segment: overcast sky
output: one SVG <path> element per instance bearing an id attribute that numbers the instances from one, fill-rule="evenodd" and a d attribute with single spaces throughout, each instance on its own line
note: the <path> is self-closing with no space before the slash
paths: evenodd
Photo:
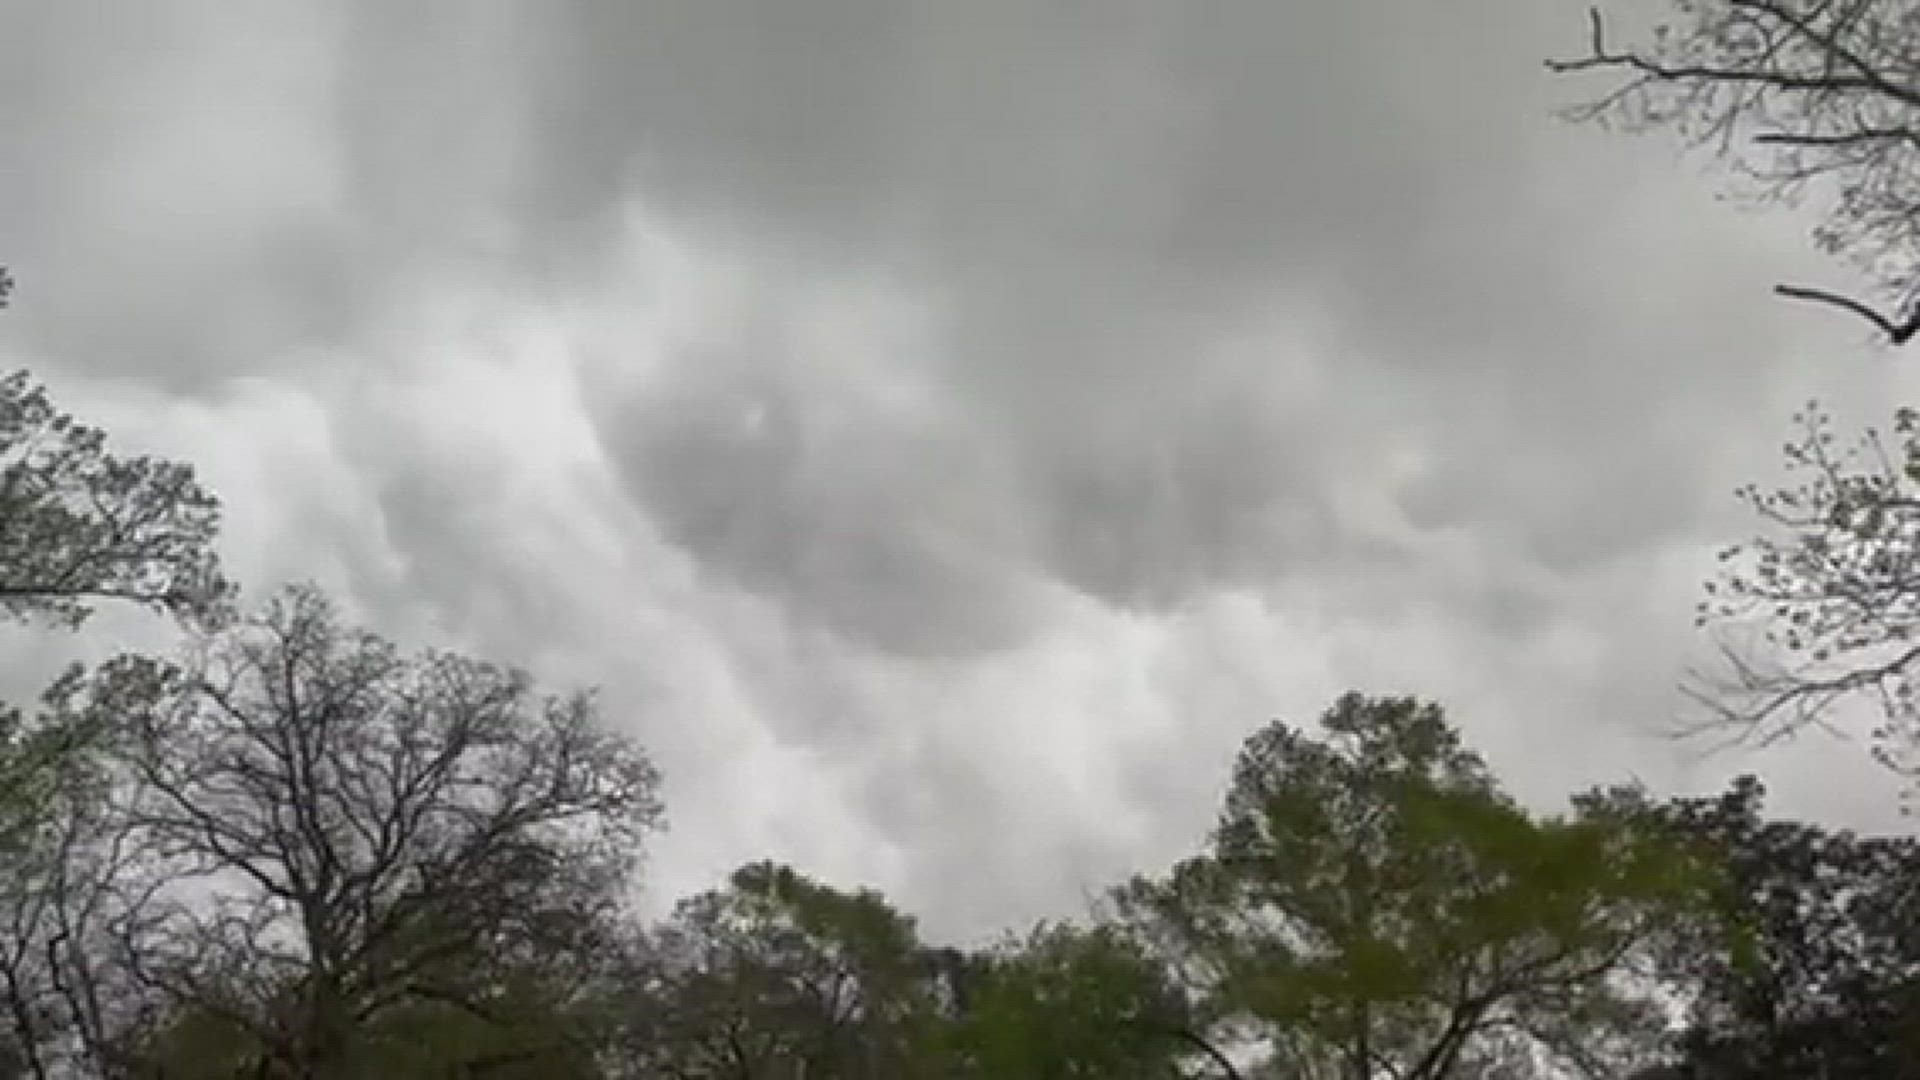
<path id="1" fill-rule="evenodd" d="M 1523 798 L 1549 808 L 1578 786 L 1635 775 L 1662 790 L 1704 790 L 1741 768 L 1766 772 L 1782 809 L 1865 825 L 1894 820 L 1894 794 L 1858 748 L 1807 742 L 1765 757 L 1709 757 L 1657 737 L 1679 706 L 1673 683 L 1702 645 L 1689 620 L 1714 547 L 1752 531 L 1731 489 L 1776 475 L 1790 412 L 1817 396 L 1857 426 L 1920 389 L 1913 360 L 1871 346 L 1856 321 L 1770 299 L 1771 282 L 1852 283 L 1803 239 L 1803 221 L 1717 202 L 1711 169 L 1666 142 L 1562 125 L 1552 111 L 1590 86 L 1545 75 L 1540 59 L 1582 47 L 1584 3 L 1517 0 L 1166 3 L 1137 0 L 310 0 L 0 0 L 0 254 L 21 284 L 0 329 L 0 363 L 29 366 L 125 445 L 193 460 L 230 506 L 225 555 L 256 596 L 292 577 L 319 580 L 385 633 L 525 665 L 553 684 L 600 684 L 608 716 L 641 736 L 665 769 L 672 831 L 654 846 L 650 892 L 657 907 L 751 857 L 780 857 L 838 883 L 878 885 L 948 938 L 1080 910 L 1086 892 L 1189 851 L 1209 822 L 1238 741 L 1273 717 L 1309 724 L 1345 688 L 1437 698 Z"/>

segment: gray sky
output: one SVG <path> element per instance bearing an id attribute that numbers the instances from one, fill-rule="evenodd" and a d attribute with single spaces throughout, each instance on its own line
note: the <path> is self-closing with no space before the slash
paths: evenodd
<path id="1" fill-rule="evenodd" d="M 591 683 L 666 768 L 672 832 L 655 846 L 652 894 L 659 905 L 751 857 L 782 857 L 836 882 L 877 884 L 946 936 L 1077 911 L 1085 892 L 1188 851 L 1208 823 L 1238 740 L 1275 716 L 1308 723 L 1344 688 L 1436 697 L 1523 797 L 1549 807 L 1577 786 L 1635 775 L 1663 789 L 1701 789 L 1744 767 L 1768 774 L 1780 809 L 1869 825 L 1893 820 L 1893 790 L 1854 747 L 1804 743 L 1764 758 L 1699 755 L 1650 735 L 1678 709 L 1674 679 L 1701 648 L 1689 616 L 1713 548 L 1752 529 L 1731 489 L 1775 474 L 1789 413 L 1817 396 L 1854 424 L 1878 420 L 1920 380 L 1844 318 L 1770 300 L 1775 279 L 1848 285 L 1788 213 L 1750 214 L 1715 199 L 1710 169 L 1659 138 L 1629 139 L 1553 119 L 1582 85 L 1546 76 L 1539 60 L 1582 46 L 1584 2 L 929 0 L 0 1 L 0 254 L 22 282 L 0 348 L 126 444 L 193 459 L 230 505 L 227 556 L 252 590 L 312 577 L 399 639 L 469 648 L 563 683 Z"/>

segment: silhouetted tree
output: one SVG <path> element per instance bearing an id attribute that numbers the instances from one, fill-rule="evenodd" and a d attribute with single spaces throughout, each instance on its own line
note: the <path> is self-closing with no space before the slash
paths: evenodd
<path id="1" fill-rule="evenodd" d="M 1689 935 L 1676 938 L 1663 965 L 1664 974 L 1691 999 L 1689 1022 L 1672 1075 L 1697 1080 L 1893 1080 L 1920 1076 L 1920 842 L 1908 837 L 1865 837 L 1762 816 L 1764 787 L 1746 776 L 1717 798 L 1681 799 L 1649 809 L 1664 826 L 1721 862 L 1726 871 L 1721 909 L 1732 948 Z"/>
<path id="2" fill-rule="evenodd" d="M 123 600 L 198 619 L 221 613 L 232 592 L 221 573 L 213 546 L 219 523 L 219 502 L 199 485 L 190 466 L 145 456 L 123 458 L 108 450 L 104 434 L 54 407 L 45 390 L 22 371 L 0 378 L 0 610 L 18 618 L 40 618 L 77 626 L 100 600 Z"/>
<path id="3" fill-rule="evenodd" d="M 1236 1066 L 1203 1032 L 1204 1022 L 1160 960 L 1118 925 L 1043 924 L 977 956 L 969 1000 L 956 1013 L 945 1046 L 950 1076 L 1015 1080 L 1163 1078 L 1175 1074 L 1241 1079 Z"/>
<path id="4" fill-rule="evenodd" d="M 66 706 L 80 679 L 71 672 L 49 691 L 39 710 L 0 707 L 0 1061 L 0 1074 L 35 1076 L 108 1073 L 114 1050 L 112 1033 L 137 1005 L 104 953 L 108 938 L 136 902 L 121 873 L 139 855 L 137 845 L 111 821 L 113 775 L 102 766 L 103 729 L 77 720 Z M 13 618 L 76 627 L 102 602 L 120 601 L 157 608 L 197 625 L 215 625 L 224 617 L 232 593 L 214 551 L 220 508 L 186 465 L 148 457 L 120 457 L 108 449 L 104 435 L 55 407 L 43 388 L 22 371 L 0 378 L 0 611 Z M 0 308 L 10 299 L 14 280 L 0 267 Z"/>
<path id="5" fill-rule="evenodd" d="M 681 900 L 668 922 L 653 934 L 639 973 L 633 976 L 626 1058 L 633 1076 L 735 1076 L 781 1080 L 828 1076 L 856 1079 L 937 1075 L 931 1040 L 938 1019 L 927 954 L 912 921 L 872 890 L 841 892 L 777 863 L 743 865 L 725 887 Z"/>
<path id="6" fill-rule="evenodd" d="M 1601 72 L 1613 77 L 1608 89 L 1572 114 L 1634 129 L 1669 128 L 1720 157 L 1730 168 L 1741 194 L 1764 201 L 1792 200 L 1812 191 L 1827 205 L 1815 235 L 1824 248 L 1858 263 L 1899 310 L 1886 316 L 1864 303 L 1826 290 L 1785 285 L 1779 291 L 1790 297 L 1824 303 L 1863 316 L 1894 343 L 1905 343 L 1920 329 L 1920 216 L 1920 81 L 1920 27 L 1907 0 L 1672 0 L 1666 15 L 1631 44 L 1617 44 L 1601 11 L 1593 10 L 1586 53 L 1548 64 L 1558 72 Z"/>
<path id="7" fill-rule="evenodd" d="M 511 1015 L 518 988 L 533 986 L 557 1000 L 604 946 L 642 838 L 659 820 L 655 771 L 638 749 L 603 726 L 590 696 L 538 697 L 517 673 L 447 653 L 403 656 L 387 641 L 345 625 L 318 591 L 302 588 L 285 592 L 260 615 L 211 635 L 180 664 L 123 656 L 84 680 L 73 707 L 123 735 L 116 758 L 130 785 L 128 825 L 163 857 L 157 870 L 170 884 L 128 929 L 124 953 L 142 981 L 174 1011 L 217 1021 L 244 1035 L 277 1076 L 368 1075 L 369 1043 L 403 1016 L 447 1008 L 481 1019 Z"/>
<path id="8" fill-rule="evenodd" d="M 1702 727 L 1764 742 L 1785 738 L 1811 725 L 1833 725 L 1866 716 L 1871 752 L 1885 765 L 1912 776 L 1920 721 L 1913 680 L 1920 660 L 1920 412 L 1899 410 L 1890 439 L 1872 430 L 1852 448 L 1837 445 L 1830 420 L 1813 405 L 1795 418 L 1801 432 L 1786 448 L 1791 480 L 1773 491 L 1751 486 L 1741 493 L 1775 532 L 1722 552 L 1723 567 L 1700 606 L 1698 622 L 1716 633 L 1725 663 L 1693 675 L 1687 689 L 1708 711 Z"/>

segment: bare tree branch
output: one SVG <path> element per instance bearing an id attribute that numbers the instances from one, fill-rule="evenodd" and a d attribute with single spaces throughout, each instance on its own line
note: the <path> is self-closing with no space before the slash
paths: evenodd
<path id="1" fill-rule="evenodd" d="M 1701 0 L 1674 5 L 1669 17 L 1632 46 L 1614 45 L 1599 9 L 1588 11 L 1587 49 L 1580 56 L 1546 61 L 1549 70 L 1564 74 L 1613 74 L 1617 82 L 1567 115 L 1638 130 L 1669 129 L 1726 163 L 1740 193 L 1760 202 L 1792 201 L 1812 192 L 1826 205 L 1814 235 L 1821 246 L 1858 264 L 1890 298 L 1906 302 L 1920 289 L 1920 176 L 1920 29 L 1902 4 L 1873 0 Z M 1816 290 L 1786 287 L 1782 295 L 1851 309 L 1900 345 L 1920 332 L 1920 314 L 1906 320 L 1883 315 L 1865 304 Z"/>
<path id="2" fill-rule="evenodd" d="M 1834 305 L 1854 313 L 1867 320 L 1888 337 L 1891 344 L 1903 345 L 1920 331 L 1920 310 L 1898 325 L 1859 301 L 1822 290 L 1782 284 L 1775 286 L 1775 292 L 1786 297 Z"/>
<path id="3" fill-rule="evenodd" d="M 140 933 L 147 978 L 186 1016 L 198 1011 L 240 1025 L 262 1049 L 296 1072 L 342 1062 L 359 1030 L 388 1023 L 393 1010 L 463 994 L 471 1012 L 485 1009 L 499 979 L 591 964 L 603 914 L 616 910 L 640 840 L 657 823 L 656 774 L 641 753 L 601 726 L 590 698 L 538 698 L 520 674 L 451 655 L 406 657 L 378 637 L 341 625 L 331 606 L 313 589 L 293 589 L 254 619 L 211 636 L 182 669 L 129 659 L 109 665 L 87 685 L 91 708 L 118 716 L 132 736 L 120 758 L 142 794 L 129 810 L 131 824 L 172 865 L 177 880 L 196 876 L 211 897 L 173 905 Z"/>

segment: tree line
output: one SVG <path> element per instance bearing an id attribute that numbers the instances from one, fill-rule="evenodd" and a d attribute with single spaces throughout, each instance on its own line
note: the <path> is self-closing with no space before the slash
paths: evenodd
<path id="1" fill-rule="evenodd" d="M 0 1075 L 25 1078 L 658 1077 L 1287 1077 L 1780 1076 L 1887 1076 L 1920 1054 L 1917 846 L 1766 818 L 1760 783 L 1749 778 L 1715 799 L 1660 801 L 1633 787 L 1579 793 L 1560 814 L 1534 814 L 1514 801 L 1435 703 L 1346 694 L 1311 727 L 1275 722 L 1249 736 L 1233 765 L 1216 825 L 1189 859 L 1115 884 L 1083 918 L 1041 924 L 968 949 L 924 941 L 913 918 L 873 890 L 840 888 L 783 865 L 755 862 L 649 924 L 633 906 L 643 845 L 662 820 L 656 768 L 586 692 L 544 692 L 519 671 L 444 651 L 409 652 L 349 622 L 318 588 L 293 585 L 248 611 L 215 557 L 220 505 L 184 464 L 114 454 L 102 433 L 68 416 L 24 373 L 0 381 L 0 601 L 12 618 L 74 629 L 103 603 L 146 605 L 177 620 L 182 644 L 169 656 L 126 655 L 62 674 L 33 705 L 0 716 Z"/>

